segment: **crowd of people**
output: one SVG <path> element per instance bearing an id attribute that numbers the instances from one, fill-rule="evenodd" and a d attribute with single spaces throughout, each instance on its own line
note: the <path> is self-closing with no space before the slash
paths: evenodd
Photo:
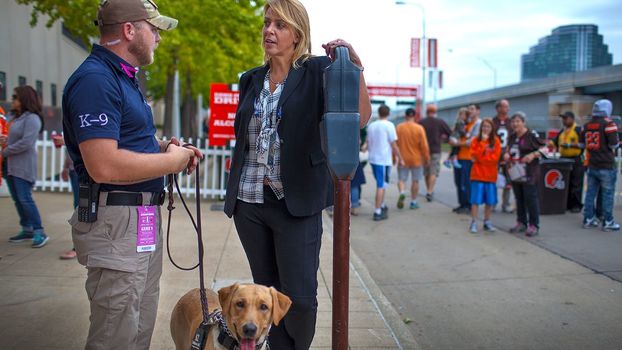
<path id="1" fill-rule="evenodd" d="M 540 234 L 541 158 L 549 157 L 565 159 L 573 165 L 569 175 L 566 208 L 571 213 L 584 213 L 583 228 L 601 227 L 605 231 L 619 230 L 620 226 L 615 221 L 612 214 L 617 170 L 615 156 L 619 141 L 617 124 L 611 119 L 612 105 L 608 100 L 599 100 L 594 103 L 590 118 L 583 127 L 578 125 L 572 112 L 567 111 L 559 115 L 563 126 L 548 143 L 536 131 L 528 128 L 527 114 L 519 111 L 511 114 L 509 102 L 504 99 L 495 103 L 496 115 L 492 118 L 480 119 L 480 106 L 474 103 L 458 109 L 453 129 L 437 116 L 436 105 L 427 105 L 425 118 L 416 122 L 414 109 L 405 110 L 405 121 L 396 126 L 388 120 L 391 111 L 383 104 L 378 109 L 378 120 L 367 126 L 367 141 L 361 143 L 361 151 L 367 152 L 376 186 L 373 221 L 388 219 L 388 206 L 384 200 L 392 166 L 397 165 L 398 210 L 405 207 L 407 181 L 411 178 L 409 209 L 418 209 L 419 181 L 425 176 L 426 191 L 425 197 L 428 202 L 434 201 L 434 189 L 441 165 L 441 145 L 446 141 L 451 147 L 448 156 L 442 163 L 452 169 L 459 205 L 452 211 L 459 214 L 470 214 L 472 219 L 468 228 L 469 232 L 478 233 L 479 206 L 484 206 L 482 229 L 486 231 L 496 231 L 490 216 L 497 210 L 499 190 L 501 194 L 500 212 L 516 214 L 516 224 L 510 229 L 510 233 L 523 233 L 528 236 Z M 366 182 L 362 171 L 363 161 L 357 170 L 356 200 L 352 199 L 353 207 L 359 208 L 360 184 Z M 586 170 L 588 185 L 583 207 L 583 187 Z M 509 201 L 513 191 L 515 202 L 514 209 Z M 353 209 L 353 215 L 358 215 L 358 209 Z"/>

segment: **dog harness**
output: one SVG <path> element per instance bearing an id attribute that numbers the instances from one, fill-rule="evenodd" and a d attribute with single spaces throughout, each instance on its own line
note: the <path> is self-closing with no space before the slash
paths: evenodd
<path id="1" fill-rule="evenodd" d="M 225 321 L 221 310 L 215 310 L 211 315 L 212 320 L 217 324 L 219 328 L 219 332 L 217 340 L 222 346 L 230 350 L 239 350 L 239 344 L 237 339 L 236 339 L 228 328 Z M 266 346 L 266 350 L 270 349 L 269 345 L 267 342 L 267 335 L 263 342 L 255 345 L 255 350 L 261 350 L 265 343 Z"/>

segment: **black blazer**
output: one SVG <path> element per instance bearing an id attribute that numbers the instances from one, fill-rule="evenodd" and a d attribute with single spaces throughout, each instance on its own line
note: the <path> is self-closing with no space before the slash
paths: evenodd
<path id="1" fill-rule="evenodd" d="M 321 148 L 319 123 L 325 110 L 323 81 L 323 69 L 330 64 L 330 59 L 325 56 L 313 57 L 302 63 L 298 69 L 291 69 L 278 103 L 283 115 L 277 129 L 281 144 L 281 178 L 284 189 L 286 207 L 291 215 L 300 217 L 314 215 L 333 203 L 333 187 L 325 156 Z M 239 86 L 240 93 L 239 102 L 234 125 L 236 140 L 227 187 L 224 212 L 230 217 L 234 214 L 244 158 L 249 148 L 247 134 L 250 119 L 253 115 L 254 103 L 262 88 L 264 79 L 269 67 L 265 65 L 246 72 L 241 76 Z"/>

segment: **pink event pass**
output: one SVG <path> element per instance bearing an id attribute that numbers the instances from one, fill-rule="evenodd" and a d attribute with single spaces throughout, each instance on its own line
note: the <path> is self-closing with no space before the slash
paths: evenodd
<path id="1" fill-rule="evenodd" d="M 156 214 L 156 206 L 141 206 L 137 208 L 138 214 L 137 237 L 137 252 L 148 252 L 156 250 L 157 225 L 156 220 L 157 216 Z"/>

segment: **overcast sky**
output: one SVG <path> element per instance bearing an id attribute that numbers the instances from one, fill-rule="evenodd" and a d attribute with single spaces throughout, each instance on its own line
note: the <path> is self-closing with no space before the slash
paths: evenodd
<path id="1" fill-rule="evenodd" d="M 444 71 L 444 89 L 437 91 L 438 99 L 493 88 L 493 71 L 481 59 L 485 60 L 497 70 L 497 86 L 511 85 L 520 82 L 520 56 L 525 53 L 543 37 L 551 34 L 552 29 L 566 24 L 597 24 L 612 55 L 614 64 L 622 63 L 622 0 L 591 0 L 587 1 L 565 0 L 511 0 L 507 1 L 491 0 L 436 0 L 432 1 L 418 1 L 426 10 L 426 36 L 438 39 L 439 68 Z M 409 68 L 410 37 L 420 37 L 422 32 L 421 11 L 414 5 L 395 5 L 394 0 L 301 0 L 305 5 L 311 19 L 313 54 L 323 54 L 321 44 L 337 37 L 350 41 L 363 60 L 367 84 L 421 84 L 421 69 Z M 426 101 L 432 101 L 434 94 L 429 88 L 426 93 Z"/>

